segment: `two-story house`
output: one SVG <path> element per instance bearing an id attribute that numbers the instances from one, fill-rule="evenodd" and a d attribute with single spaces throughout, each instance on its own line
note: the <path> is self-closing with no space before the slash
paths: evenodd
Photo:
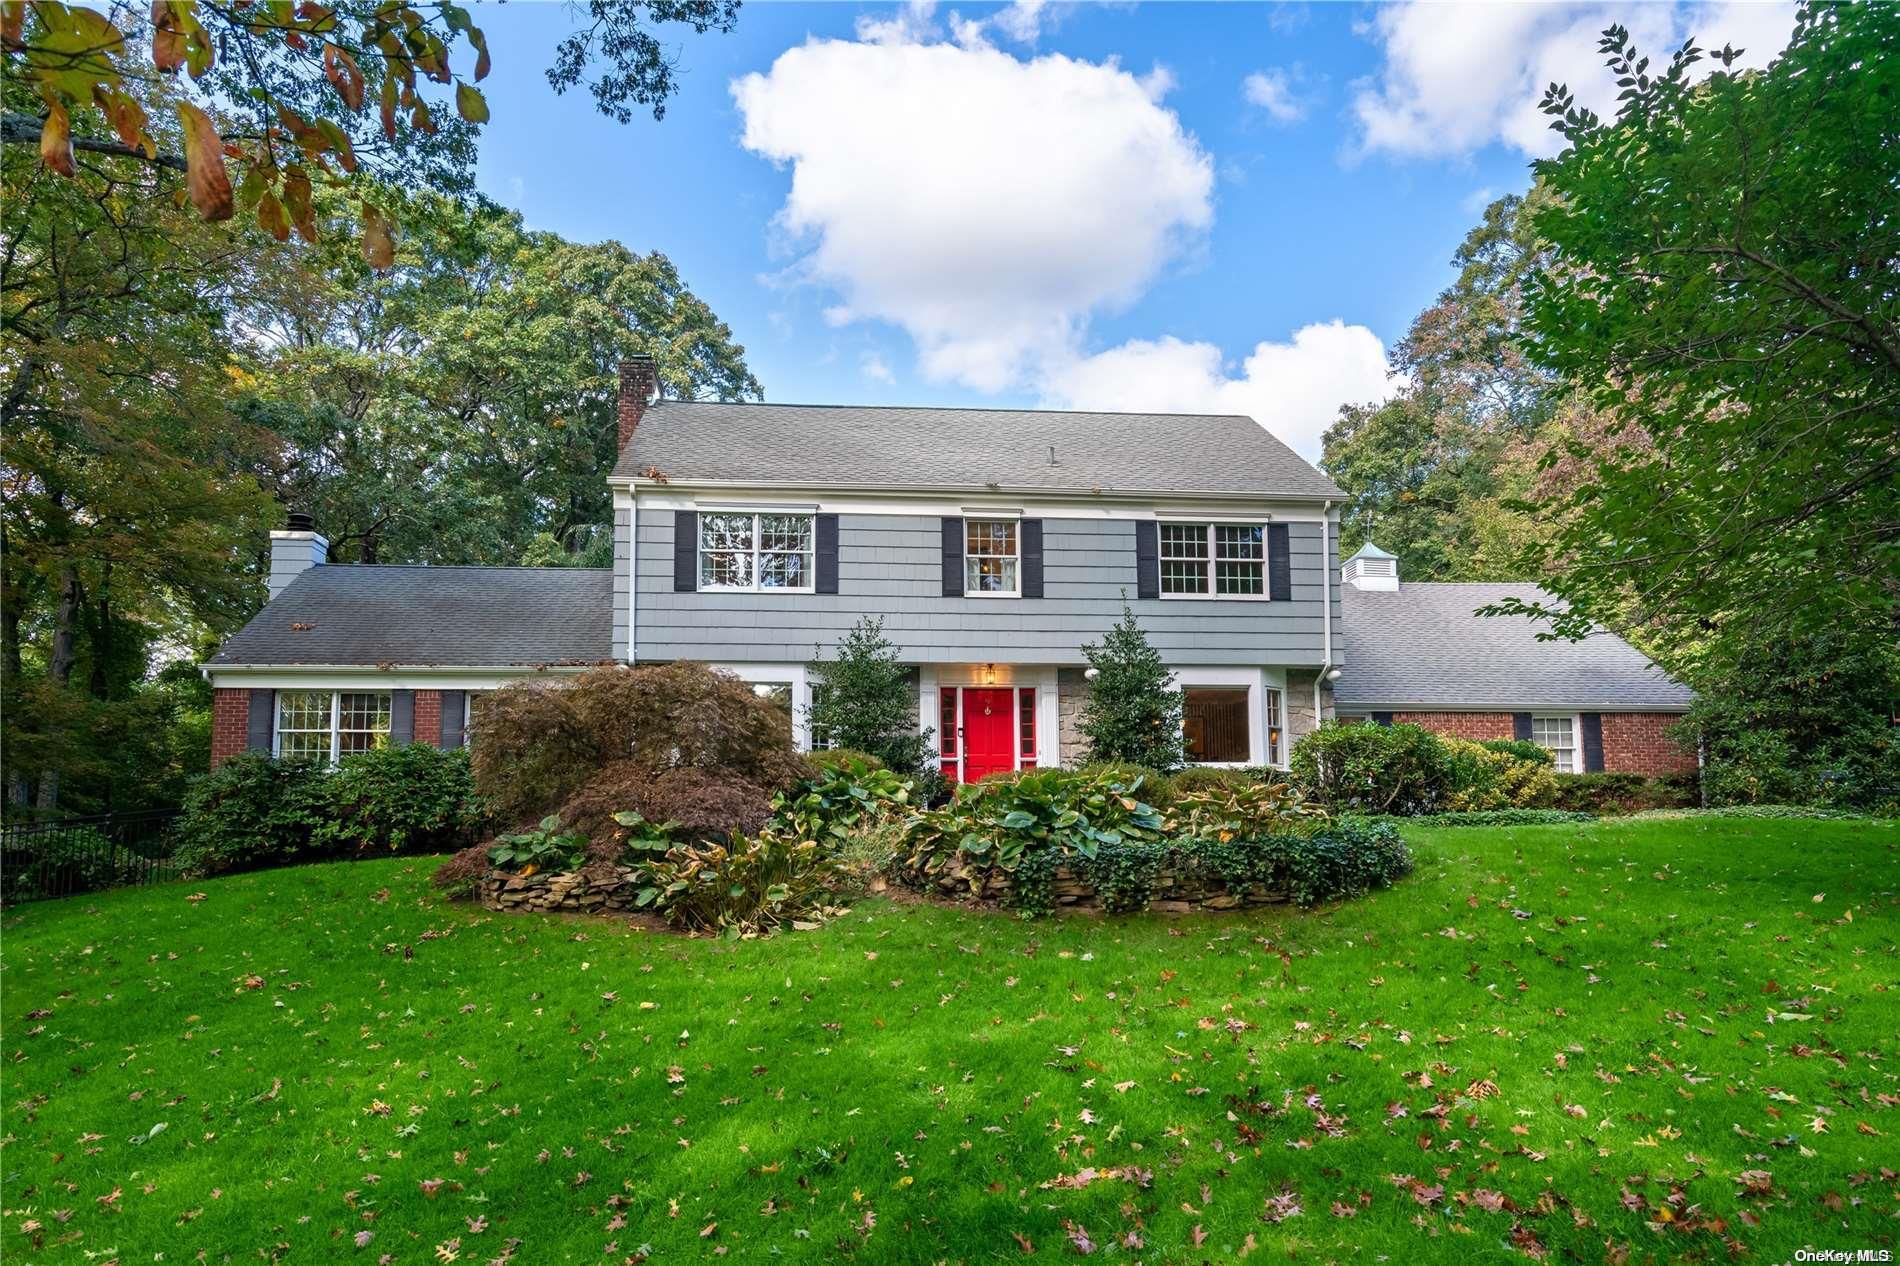
<path id="1" fill-rule="evenodd" d="M 1345 589 L 1337 552 L 1340 489 L 1247 416 L 714 403 L 660 400 L 650 360 L 621 367 L 618 460 L 613 470 L 615 562 L 611 570 L 326 565 L 326 541 L 303 514 L 271 537 L 270 602 L 206 666 L 214 688 L 213 762 L 247 749 L 323 759 L 387 742 L 464 743 L 472 700 L 508 682 L 605 664 L 696 660 L 736 675 L 782 704 L 798 742 L 807 746 L 811 669 L 864 614 L 876 615 L 914 677 L 919 728 L 932 733 L 945 774 L 968 781 L 999 770 L 1075 763 L 1087 756 L 1077 726 L 1089 687 L 1082 647 L 1101 638 L 1129 604 L 1185 692 L 1185 747 L 1195 763 L 1285 766 L 1292 743 L 1332 712 L 1333 682 L 1354 672 Z M 1389 613 L 1362 603 L 1367 628 L 1354 632 L 1384 674 L 1394 660 L 1388 643 L 1411 618 L 1396 602 Z M 1455 626 L 1434 625 L 1435 642 L 1492 646 L 1469 610 Z M 1557 666 L 1540 702 L 1565 707 L 1566 670 Z M 1409 710 L 1434 697 L 1424 680 L 1391 696 Z M 1483 690 L 1470 698 L 1508 718 L 1522 709 Z M 1383 695 L 1361 693 L 1361 711 L 1386 720 Z M 1519 656 L 1549 655 L 1523 630 Z"/>
<path id="2" fill-rule="evenodd" d="M 919 724 L 934 735 L 946 774 L 969 780 L 997 770 L 1072 762 L 1082 753 L 1076 725 L 1088 686 L 1082 649 L 1119 619 L 1125 599 L 1186 690 L 1186 743 L 1195 761 L 1284 765 L 1290 742 L 1330 708 L 1327 674 L 1340 666 L 1337 486 L 1248 417 L 708 403 L 657 399 L 651 362 L 622 368 L 620 457 L 613 471 L 615 566 L 610 570 L 323 565 L 325 542 L 308 518 L 272 535 L 271 602 L 213 658 L 215 760 L 248 748 L 327 757 L 384 741 L 461 742 L 470 696 L 524 676 L 572 672 L 597 663 L 696 660 L 735 674 L 783 702 L 803 744 L 813 661 L 826 658 L 861 615 L 876 614 L 916 680 Z"/>

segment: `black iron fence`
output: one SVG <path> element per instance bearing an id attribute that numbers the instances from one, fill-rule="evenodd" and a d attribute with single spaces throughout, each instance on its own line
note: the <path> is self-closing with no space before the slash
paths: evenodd
<path id="1" fill-rule="evenodd" d="M 153 810 L 0 825 L 0 902 L 7 904 L 118 887 L 163 882 L 180 876 L 171 859 L 175 845 L 172 828 L 180 810 Z"/>

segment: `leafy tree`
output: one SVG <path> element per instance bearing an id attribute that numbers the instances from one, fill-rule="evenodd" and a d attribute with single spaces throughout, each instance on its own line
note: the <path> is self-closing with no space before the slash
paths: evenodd
<path id="1" fill-rule="evenodd" d="M 380 268 L 394 260 L 393 222 L 376 186 L 409 184 L 462 194 L 469 190 L 475 131 L 490 115 L 478 83 L 490 70 L 489 42 L 466 8 L 446 0 L 340 0 L 261 4 L 245 0 L 171 0 L 151 6 L 148 24 L 130 22 L 131 6 L 105 12 L 59 0 L 10 0 L 0 7 L 0 54 L 9 86 L 0 140 L 36 144 L 46 168 L 73 178 L 81 152 L 140 158 L 158 173 L 183 172 L 190 201 L 206 220 L 224 220 L 243 209 L 276 240 L 317 238 L 321 187 L 347 188 L 361 218 L 363 257 Z M 562 42 L 549 77 L 557 92 L 586 79 L 602 112 L 625 122 L 632 103 L 651 106 L 657 119 L 675 88 L 672 66 L 652 28 L 670 23 L 729 33 L 737 23 L 737 0 L 591 0 L 588 27 Z M 184 70 L 203 103 L 170 93 L 159 116 L 139 86 L 151 70 L 172 77 Z M 137 191 L 139 196 L 168 195 L 156 181 Z"/>
<path id="2" fill-rule="evenodd" d="M 1342 549 L 1349 552 L 1370 537 L 1399 555 L 1406 575 L 1420 579 L 1511 579 L 1524 540 L 1537 535 L 1537 524 L 1510 503 L 1536 491 L 1536 462 L 1551 422 L 1573 407 L 1551 373 L 1529 362 L 1517 340 L 1523 313 L 1522 284 L 1544 253 L 1529 229 L 1529 213 L 1545 196 L 1534 190 L 1528 198 L 1509 196 L 1493 202 L 1452 258 L 1459 276 L 1416 320 L 1394 351 L 1394 366 L 1406 375 L 1407 387 L 1381 406 L 1347 406 L 1325 437 L 1322 465 L 1350 495 L 1342 521 Z"/>
<path id="3" fill-rule="evenodd" d="M 546 560 L 536 537 L 549 536 L 570 556 L 600 550 L 612 503 L 602 477 L 617 455 L 617 365 L 636 352 L 654 356 L 666 395 L 677 398 L 755 399 L 761 392 L 730 332 L 660 253 L 636 254 L 618 243 L 580 244 L 524 227 L 518 214 L 479 200 L 469 205 L 425 193 L 401 202 L 409 229 L 394 267 L 379 275 L 333 239 L 291 248 L 306 284 L 262 292 L 244 307 L 245 322 L 268 337 L 269 349 L 240 381 L 239 414 L 281 437 L 282 447 L 259 473 L 283 503 L 314 511 L 340 561 L 503 563 Z"/>
<path id="4" fill-rule="evenodd" d="M 1900 153 L 1891 142 L 1900 118 L 1892 67 L 1900 63 L 1900 24 L 1881 6 L 1804 5 L 1788 48 L 1763 71 L 1734 72 L 1731 48 L 1714 55 L 1723 66 L 1699 84 L 1690 76 L 1705 54 L 1689 41 L 1653 77 L 1621 27 L 1610 27 L 1600 47 L 1625 90 L 1617 116 L 1602 120 L 1555 85 L 1543 103 L 1569 147 L 1536 169 L 1550 196 L 1532 218 L 1548 253 L 1532 274 L 1522 347 L 1537 364 L 1585 392 L 1606 423 L 1599 443 L 1570 443 L 1561 455 L 1583 468 L 1571 490 L 1542 502 L 1561 524 L 1554 538 L 1527 550 L 1525 566 L 1549 572 L 1562 604 L 1509 604 L 1549 620 L 1555 635 L 1582 636 L 1591 621 L 1625 608 L 1672 631 L 1662 654 L 1715 680 L 1736 681 L 1749 665 L 1775 661 L 1789 645 L 1826 636 L 1842 655 L 1893 656 L 1900 536 L 1900 300 L 1893 269 L 1900 247 L 1892 193 L 1900 184 Z"/>
<path id="5" fill-rule="evenodd" d="M 1157 651 L 1151 646 L 1126 601 L 1122 618 L 1100 641 L 1081 648 L 1095 674 L 1079 726 L 1089 745 L 1089 760 L 1097 762 L 1123 762 L 1167 772 L 1184 764 L 1183 695 Z"/>
<path id="6" fill-rule="evenodd" d="M 871 753 L 893 770 L 910 771 L 921 768 L 929 751 L 930 729 L 920 732 L 915 714 L 915 697 L 908 670 L 899 662 L 896 647 L 883 635 L 880 617 L 865 616 L 840 640 L 834 658 L 812 663 L 812 703 L 807 713 L 813 742 Z"/>

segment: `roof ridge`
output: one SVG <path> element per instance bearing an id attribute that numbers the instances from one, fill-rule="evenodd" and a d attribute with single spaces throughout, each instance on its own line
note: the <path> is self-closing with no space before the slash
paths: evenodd
<path id="1" fill-rule="evenodd" d="M 1185 417 L 1209 419 L 1234 419 L 1261 426 L 1250 414 L 1218 412 L 1201 412 L 1166 410 L 1097 410 L 964 405 L 809 403 L 782 401 L 765 401 L 673 400 L 662 398 L 649 406 L 649 410 L 670 405 L 704 405 L 835 410 L 868 410 L 968 412 L 1076 416 L 1145 417 Z"/>

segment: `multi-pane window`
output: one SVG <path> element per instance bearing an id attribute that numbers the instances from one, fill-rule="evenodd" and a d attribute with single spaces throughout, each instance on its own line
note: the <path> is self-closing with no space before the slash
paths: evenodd
<path id="1" fill-rule="evenodd" d="M 1019 688 L 1018 695 L 1019 729 L 1019 764 L 1025 768 L 1034 766 L 1037 760 L 1036 693 L 1035 688 Z"/>
<path id="2" fill-rule="evenodd" d="M 277 696 L 277 756 L 289 760 L 330 760 L 332 755 L 332 691 L 278 691 Z"/>
<path id="3" fill-rule="evenodd" d="M 1277 766 L 1284 763 L 1283 740 L 1283 696 L 1279 689 L 1267 688 L 1264 693 L 1264 701 L 1267 731 L 1266 760 L 1268 764 Z"/>
<path id="4" fill-rule="evenodd" d="M 1159 524 L 1159 566 L 1160 592 L 1165 596 L 1260 597 L 1266 595 L 1265 527 L 1259 524 L 1165 523 Z"/>
<path id="5" fill-rule="evenodd" d="M 387 747 L 391 728 L 391 697 L 390 692 L 278 691 L 277 697 L 276 754 L 281 758 L 332 762 L 342 755 Z"/>
<path id="6" fill-rule="evenodd" d="M 1184 688 L 1183 729 L 1187 759 L 1191 762 L 1244 764 L 1250 759 L 1249 690 L 1245 687 L 1191 687 Z"/>
<path id="7" fill-rule="evenodd" d="M 1552 752 L 1556 772 L 1577 773 L 1574 718 L 1570 716 L 1539 716 L 1532 718 L 1531 729 L 1532 741 Z"/>
<path id="8" fill-rule="evenodd" d="M 1018 523 L 1011 521 L 966 520 L 966 592 L 972 594 L 1018 594 Z"/>
<path id="9" fill-rule="evenodd" d="M 699 516 L 699 585 L 702 590 L 812 590 L 815 571 L 814 516 L 806 514 L 737 513 L 704 513 Z"/>

